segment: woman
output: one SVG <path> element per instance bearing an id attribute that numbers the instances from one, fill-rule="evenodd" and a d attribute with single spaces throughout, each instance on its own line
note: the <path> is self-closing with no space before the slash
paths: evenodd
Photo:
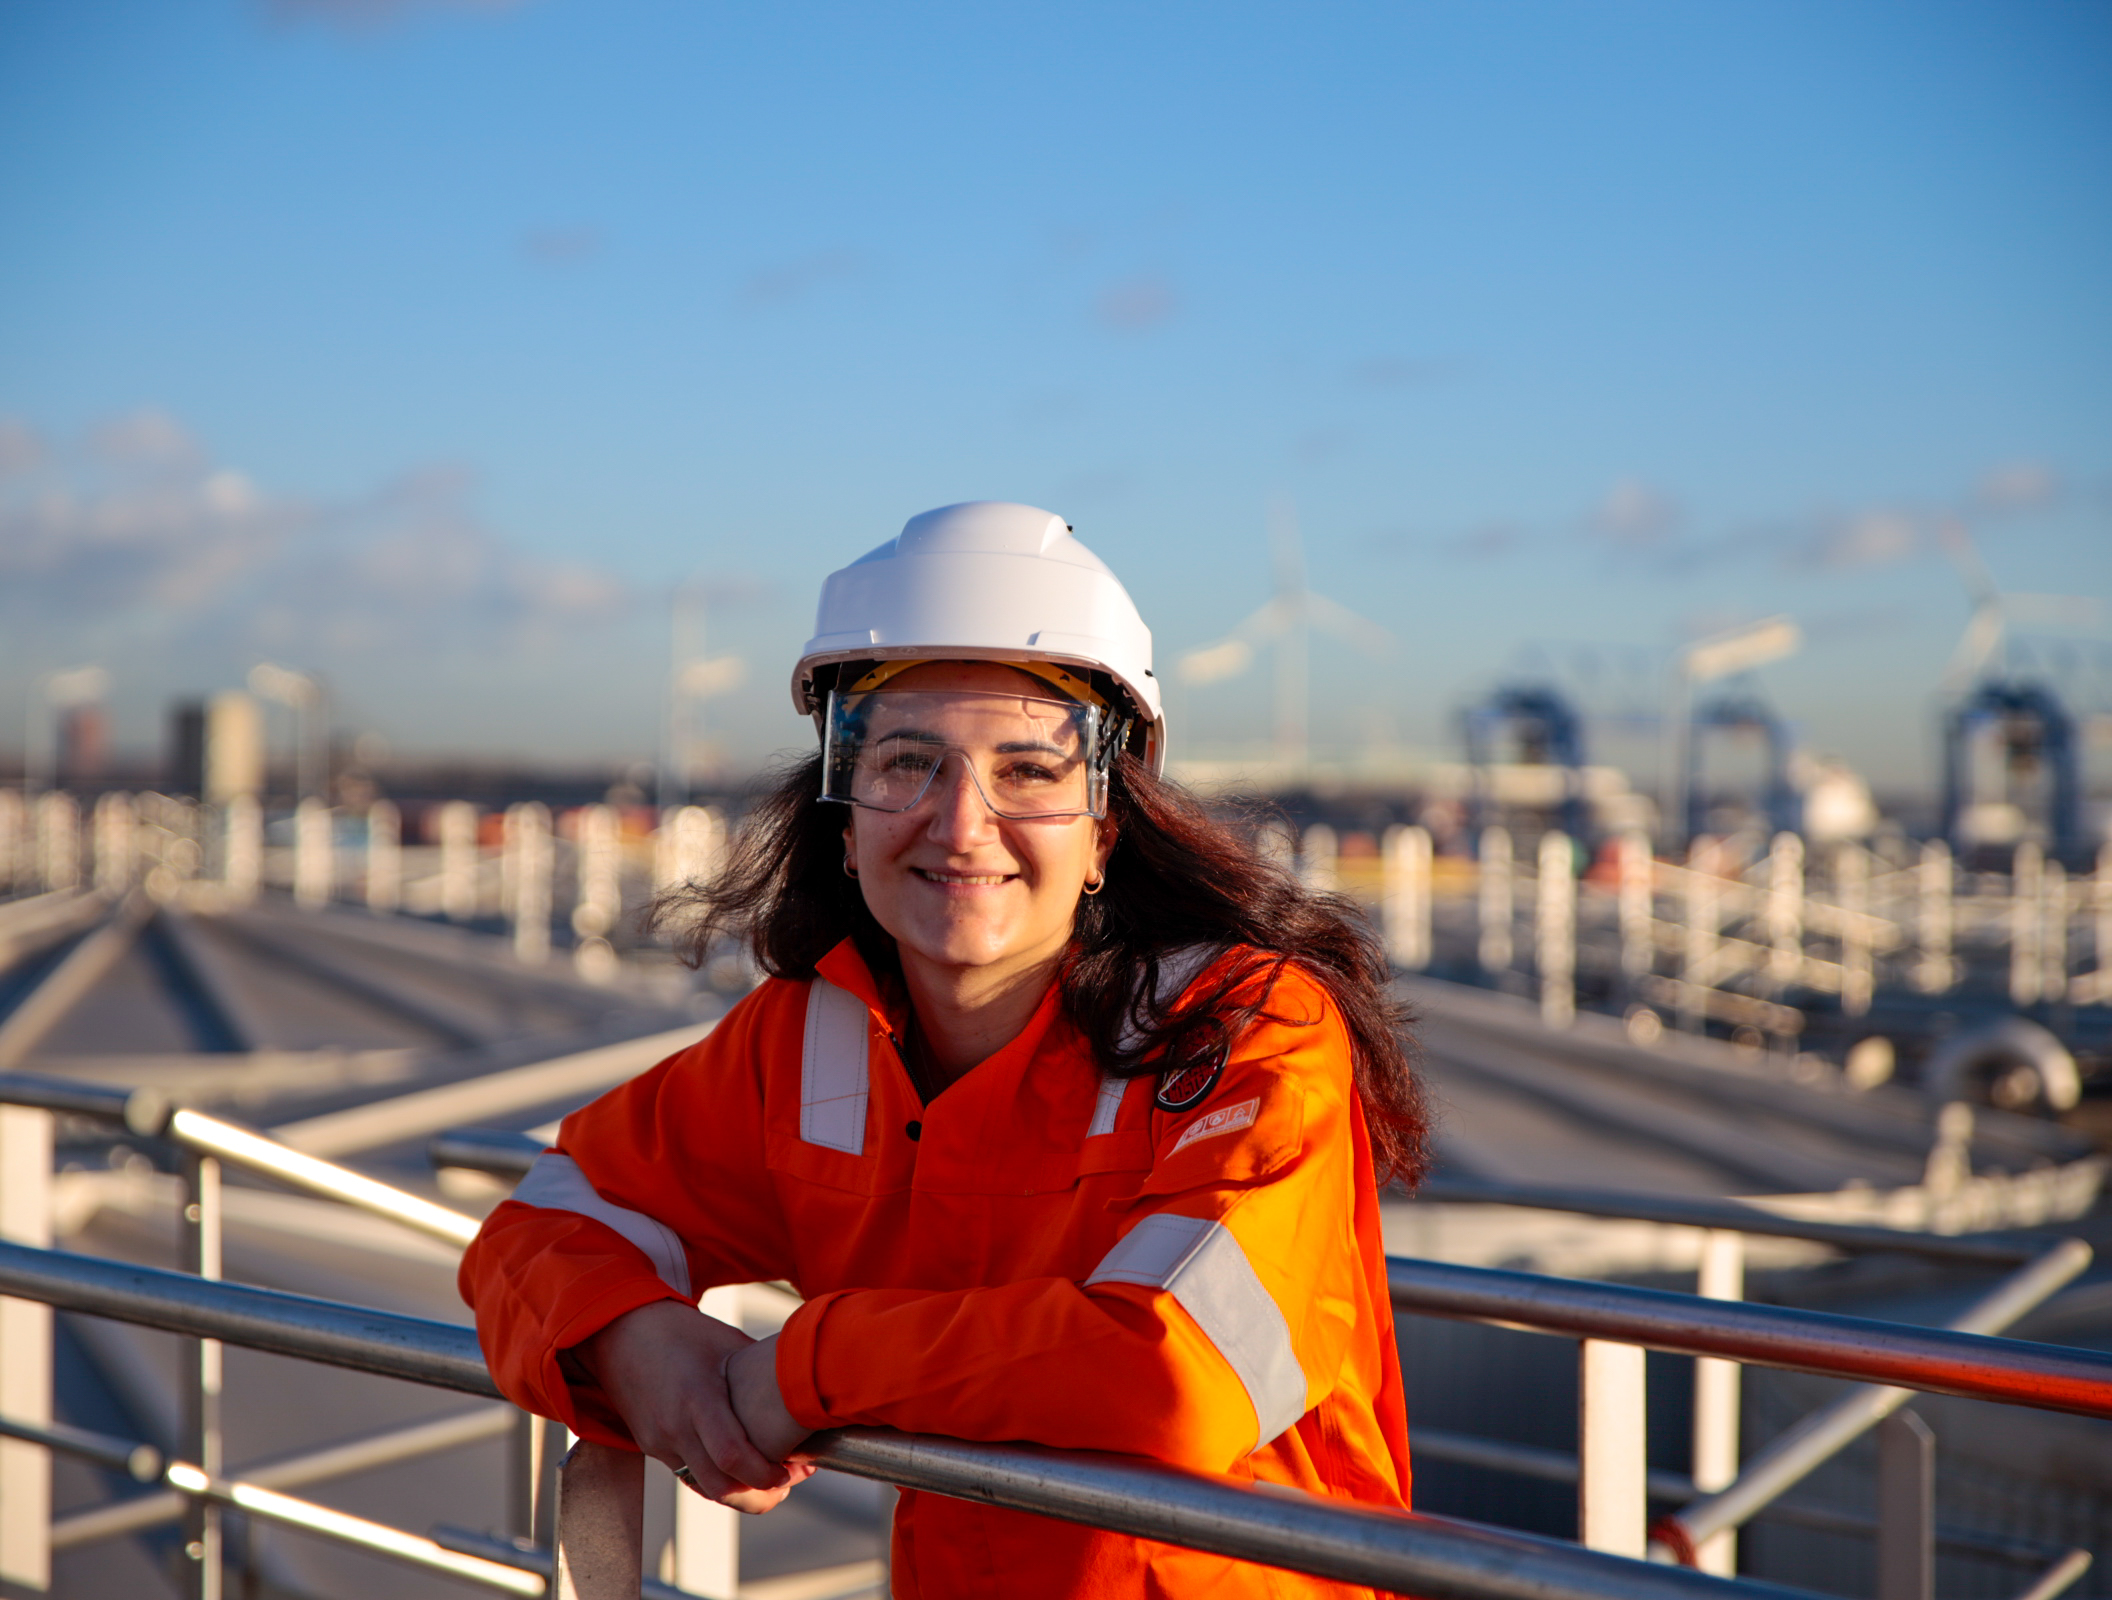
<path id="1" fill-rule="evenodd" d="M 829 581 L 793 686 L 823 745 L 760 805 L 720 878 L 685 897 L 693 961 L 725 931 L 745 935 L 768 978 L 699 1043 L 577 1113 L 472 1245 L 461 1274 L 495 1378 L 511 1399 L 594 1440 L 644 1450 L 709 1498 L 763 1512 L 811 1470 L 795 1454 L 810 1430 L 848 1424 L 1121 1452 L 1387 1507 L 1408 1503 L 1407 1447 L 1375 1183 L 1420 1175 L 1423 1123 L 1380 953 L 1348 907 L 1307 893 L 1159 777 L 1165 735 L 1146 631 L 1122 587 L 1056 516 L 1024 506 L 978 502 L 931 512 Z M 906 1491 L 895 1515 L 893 1586 L 901 1597 L 1356 1593 L 1341 1586 L 1035 1516 Z M 778 1336 L 755 1342 L 694 1308 L 710 1285 L 788 1279 L 805 1298 Z"/>

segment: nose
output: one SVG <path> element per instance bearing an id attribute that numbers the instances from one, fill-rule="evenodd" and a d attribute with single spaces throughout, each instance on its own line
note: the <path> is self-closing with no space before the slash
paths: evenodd
<path id="1" fill-rule="evenodd" d="M 950 752 L 935 775 L 923 802 L 932 812 L 926 829 L 930 837 L 954 851 L 962 851 L 988 839 L 995 826 L 995 818 L 987 806 L 976 779 L 965 758 L 957 752 Z"/>

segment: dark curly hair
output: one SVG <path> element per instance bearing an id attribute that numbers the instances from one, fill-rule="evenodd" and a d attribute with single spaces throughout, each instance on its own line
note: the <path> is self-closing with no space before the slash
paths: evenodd
<path id="1" fill-rule="evenodd" d="M 1379 1180 L 1416 1184 L 1428 1166 L 1428 1127 L 1406 1007 L 1389 994 L 1390 965 L 1364 914 L 1347 897 L 1312 892 L 1286 867 L 1264 857 L 1237 824 L 1214 817 L 1191 793 L 1124 753 L 1110 772 L 1108 814 L 1117 829 L 1103 893 L 1079 900 L 1062 1003 L 1109 1073 L 1135 1077 L 1196 1056 L 1259 1018 L 1310 1025 L 1317 1017 L 1281 1017 L 1266 1010 L 1277 976 L 1293 961 L 1322 985 L 1343 1016 Z M 849 936 L 876 974 L 899 971 L 893 940 L 870 914 L 857 883 L 842 871 L 844 817 L 838 807 L 819 800 L 822 758 L 819 753 L 787 764 L 748 813 L 717 876 L 671 890 L 650 908 L 648 924 L 672 932 L 683 959 L 699 967 L 723 937 L 744 940 L 763 971 L 781 978 L 808 980 L 825 952 Z M 1172 953 L 1199 945 L 1248 953 L 1175 1013 L 1157 997 L 1160 966 Z"/>

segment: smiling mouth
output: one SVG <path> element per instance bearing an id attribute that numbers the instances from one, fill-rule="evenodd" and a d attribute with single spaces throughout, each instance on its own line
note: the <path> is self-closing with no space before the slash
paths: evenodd
<path id="1" fill-rule="evenodd" d="M 920 868 L 911 868 L 915 874 L 926 881 L 945 886 L 997 886 L 1012 880 L 1015 874 L 983 874 L 951 873 Z"/>

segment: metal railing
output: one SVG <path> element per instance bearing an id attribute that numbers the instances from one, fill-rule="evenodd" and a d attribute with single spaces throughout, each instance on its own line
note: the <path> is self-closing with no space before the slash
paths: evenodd
<path id="1" fill-rule="evenodd" d="M 1783 1600 L 1799 1592 L 1767 1584 L 1728 1581 L 1444 1517 L 1366 1509 L 1122 1458 L 849 1429 L 816 1438 L 810 1453 L 838 1471 L 1386 1589 L 1469 1600 L 1614 1600 L 1698 1600 L 1712 1596 Z M 496 1393 L 470 1328 L 61 1252 L 0 1243 L 0 1293 L 53 1306 L 483 1396 Z M 170 1486 L 426 1565 L 440 1566 L 441 1546 L 413 1535 L 381 1540 L 355 1518 L 332 1523 L 289 1498 L 212 1477 L 188 1462 L 165 1468 Z M 643 1459 L 622 1451 L 576 1449 L 559 1502 L 559 1565 L 568 1547 L 607 1546 L 609 1520 L 594 1481 L 636 1499 Z M 625 1572 L 573 1569 L 573 1590 L 582 1600 L 640 1591 L 635 1544 Z M 490 1563 L 448 1569 L 521 1594 L 542 1590 L 483 1570 Z M 568 1491 L 588 1504 L 568 1513 Z"/>
<path id="2" fill-rule="evenodd" d="M 1580 1525 L 1587 1544 L 1642 1555 L 1647 1499 L 1640 1361 L 1645 1348 L 1698 1357 L 1700 1369 L 1743 1363 L 1866 1380 L 1866 1384 L 1798 1425 L 1737 1470 L 1707 1485 L 1681 1511 L 1649 1527 L 1661 1550 L 1690 1562 L 1920 1390 L 2112 1417 L 2112 1356 L 1988 1338 L 2083 1271 L 2091 1254 L 2078 1240 L 1957 1238 L 1789 1219 L 1748 1206 L 1527 1185 L 1435 1184 L 1430 1198 L 1538 1207 L 1700 1228 L 1715 1242 L 1747 1233 L 1804 1239 L 1846 1250 L 1901 1250 L 1976 1265 L 2010 1265 L 2016 1269 L 1947 1331 L 1608 1284 L 1400 1258 L 1388 1262 L 1394 1303 L 1409 1312 L 1519 1326 L 1579 1338 L 1583 1416 L 1579 1457 Z M 71 1308 L 308 1359 L 492 1394 L 471 1334 L 455 1328 L 451 1371 L 407 1372 L 403 1352 L 366 1365 L 402 1319 L 176 1273 L 131 1280 L 81 1266 L 94 1258 L 53 1256 L 54 1271 L 71 1274 Z M 217 1210 L 199 1176 L 221 1159 L 398 1222 L 460 1248 L 475 1232 L 475 1220 L 232 1123 L 168 1104 L 153 1093 L 0 1073 L 0 1103 L 95 1119 L 138 1136 L 167 1138 L 189 1154 L 193 1237 L 217 1259 Z M 453 1133 L 433 1141 L 434 1162 L 517 1176 L 539 1146 L 522 1134 Z M 212 1487 L 228 1481 L 216 1462 L 174 1464 L 202 1477 L 166 1480 L 193 1507 L 240 1504 Z M 62 1430 L 27 1423 L 0 1432 L 63 1450 Z M 188 1442 L 199 1455 L 215 1453 L 217 1428 L 193 1425 Z M 244 1509 L 285 1520 L 298 1503 L 281 1498 Z M 420 1339 L 425 1359 L 447 1343 Z M 515 1455 L 528 1471 L 532 1448 Z"/>

